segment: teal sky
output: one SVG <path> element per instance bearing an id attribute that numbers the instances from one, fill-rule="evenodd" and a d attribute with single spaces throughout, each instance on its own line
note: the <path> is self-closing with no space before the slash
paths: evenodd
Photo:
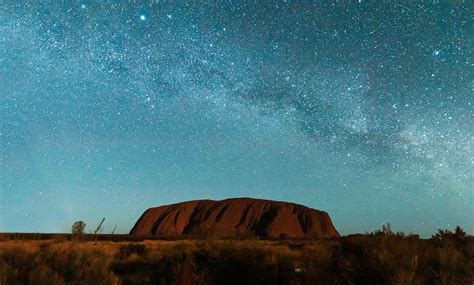
<path id="1" fill-rule="evenodd" d="M 73 221 L 84 220 L 92 229 L 106 216 L 105 232 L 111 232 L 116 224 L 120 233 L 127 233 L 141 213 L 149 207 L 193 199 L 221 199 L 233 197 L 251 197 L 288 201 L 327 211 L 341 234 L 372 231 L 389 221 L 394 229 L 428 236 L 440 229 L 462 226 L 469 234 L 474 232 L 474 129 L 472 5 L 468 3 L 400 3 L 293 1 L 282 2 L 228 1 L 207 3 L 163 1 L 15 1 L 3 0 L 0 11 L 0 232 L 69 232 Z"/>

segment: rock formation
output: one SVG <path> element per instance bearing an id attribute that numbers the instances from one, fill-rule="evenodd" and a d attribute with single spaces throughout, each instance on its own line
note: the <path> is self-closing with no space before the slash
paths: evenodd
<path id="1" fill-rule="evenodd" d="M 197 200 L 151 208 L 145 211 L 132 229 L 130 234 L 145 235 L 153 235 L 167 237 L 173 237 L 185 235 L 190 236 L 204 237 L 208 236 L 215 237 L 246 237 L 277 238 L 285 237 L 292 238 L 306 238 L 339 237 L 339 233 L 335 229 L 329 216 L 326 212 L 313 209 L 293 203 L 265 200 L 246 198 L 238 198 L 219 201 L 205 200 Z"/>

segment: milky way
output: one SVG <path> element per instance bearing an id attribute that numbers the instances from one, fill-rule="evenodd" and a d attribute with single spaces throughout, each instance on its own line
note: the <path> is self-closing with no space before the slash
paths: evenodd
<path id="1" fill-rule="evenodd" d="M 190 199 L 219 199 L 244 196 L 290 201 L 328 211 L 342 234 L 370 231 L 389 221 L 395 229 L 428 235 L 440 228 L 451 228 L 459 224 L 472 234 L 474 206 L 474 95 L 472 7 L 467 3 L 440 4 L 360 3 L 285 2 L 227 1 L 212 3 L 161 1 L 36 1 L 19 3 L 4 0 L 0 7 L 0 140 L 0 231 L 69 231 L 71 223 L 81 219 L 93 227 L 105 216 L 110 231 L 116 223 L 121 232 L 127 232 L 145 208 Z"/>

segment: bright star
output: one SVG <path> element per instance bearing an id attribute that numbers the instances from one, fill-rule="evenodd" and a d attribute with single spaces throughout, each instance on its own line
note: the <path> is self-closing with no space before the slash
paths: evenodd
<path id="1" fill-rule="evenodd" d="M 146 20 L 146 16 L 144 15 L 140 15 L 140 20 L 145 21 Z"/>

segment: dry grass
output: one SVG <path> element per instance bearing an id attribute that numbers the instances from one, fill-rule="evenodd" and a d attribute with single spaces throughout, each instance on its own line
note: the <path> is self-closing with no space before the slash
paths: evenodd
<path id="1" fill-rule="evenodd" d="M 134 243 L 126 242 L 96 241 L 73 242 L 62 239 L 32 241 L 24 240 L 20 241 L 10 240 L 0 242 L 0 285 L 19 284 L 214 284 L 470 284 L 474 273 L 473 237 L 457 237 L 449 235 L 422 241 L 416 237 L 406 237 L 394 235 L 374 234 L 352 236 L 339 239 L 294 241 L 290 240 L 272 241 L 250 240 L 179 240 L 175 241 L 149 240 Z"/>

